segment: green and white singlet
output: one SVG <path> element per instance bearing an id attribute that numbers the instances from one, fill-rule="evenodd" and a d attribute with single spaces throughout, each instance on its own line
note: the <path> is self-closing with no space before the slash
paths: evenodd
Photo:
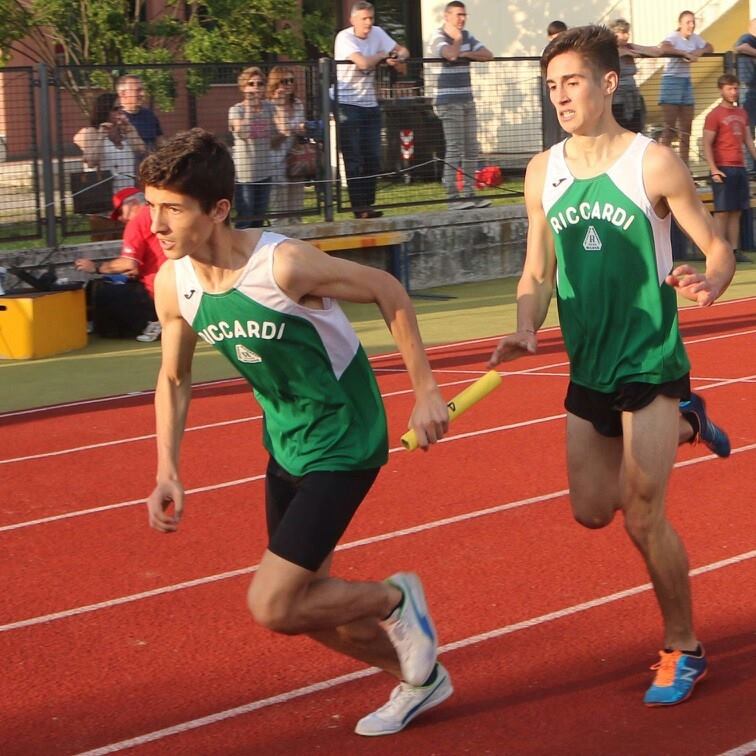
<path id="1" fill-rule="evenodd" d="M 643 158 L 651 139 L 639 134 L 607 172 L 587 180 L 573 177 L 565 161 L 563 141 L 550 149 L 542 197 L 543 208 L 554 239 L 557 262 L 557 294 L 560 323 L 571 365 L 571 381 L 599 392 L 614 392 L 620 384 L 636 381 L 657 384 L 679 379 L 691 368 L 679 334 L 676 291 L 664 282 L 673 265 L 670 237 L 671 215 L 657 217 L 643 184 Z"/>
<path id="2" fill-rule="evenodd" d="M 387 462 L 388 446 L 385 411 L 375 377 L 355 332 L 337 302 L 324 298 L 322 310 L 305 307 L 289 299 L 273 279 L 274 250 L 287 237 L 264 232 L 234 287 L 218 294 L 204 292 L 188 255 L 174 263 L 180 313 L 201 338 L 223 353 L 253 388 L 254 394 L 264 411 L 263 442 L 272 457 L 290 474 L 298 476 L 315 471 L 339 471 L 375 468 Z"/>

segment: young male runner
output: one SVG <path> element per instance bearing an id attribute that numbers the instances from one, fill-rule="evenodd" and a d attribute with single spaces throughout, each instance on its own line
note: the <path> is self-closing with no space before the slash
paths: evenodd
<path id="1" fill-rule="evenodd" d="M 308 244 L 258 230 L 233 230 L 228 223 L 234 188 L 234 164 L 225 146 L 210 133 L 194 128 L 179 134 L 141 164 L 140 175 L 155 232 L 168 259 L 156 278 L 156 305 L 162 328 L 162 362 L 155 395 L 158 459 L 157 484 L 147 502 L 150 526 L 162 532 L 176 531 L 185 505 L 177 460 L 191 392 L 190 369 L 198 335 L 222 352 L 250 383 L 264 413 L 263 442 L 270 455 L 266 478 L 266 508 L 269 542 L 248 593 L 248 606 L 257 623 L 282 634 L 306 634 L 330 648 L 390 672 L 401 680 L 387 704 L 360 720 L 355 731 L 366 736 L 398 732 L 416 716 L 453 693 L 448 673 L 437 661 L 437 640 L 419 578 L 411 573 L 397 573 L 383 582 L 349 582 L 328 575 L 334 548 L 387 458 L 386 420 L 380 393 L 365 353 L 336 299 L 378 304 L 406 364 L 416 396 L 410 421 L 424 448 L 440 439 L 448 428 L 448 411 L 429 367 L 410 300 L 401 285 L 386 272 L 327 256 Z"/>
<path id="2" fill-rule="evenodd" d="M 606 526 L 619 508 L 624 514 L 626 530 L 645 560 L 662 613 L 665 637 L 656 676 L 643 701 L 650 706 L 676 704 L 686 699 L 706 672 L 707 662 L 693 628 L 687 558 L 683 545 L 665 516 L 664 495 L 679 443 L 700 439 L 720 457 L 730 454 L 728 437 L 707 418 L 703 399 L 690 393 L 689 362 L 679 334 L 675 291 L 704 307 L 712 303 L 728 285 L 734 270 L 732 251 L 715 232 L 710 217 L 698 200 L 688 169 L 670 149 L 621 128 L 612 115 L 612 95 L 619 81 L 618 49 L 612 33 L 604 27 L 588 26 L 562 32 L 544 51 L 541 62 L 561 126 L 572 136 L 533 158 L 526 171 L 525 196 L 529 222 L 526 260 L 518 289 L 518 331 L 501 339 L 490 360 L 491 366 L 537 350 L 536 332 L 545 319 L 556 278 L 560 322 L 571 367 L 571 379 L 565 401 L 567 412 L 567 460 L 572 510 L 579 523 L 592 529 Z M 706 256 L 705 274 L 685 264 L 673 269 L 669 237 L 671 213 Z"/>

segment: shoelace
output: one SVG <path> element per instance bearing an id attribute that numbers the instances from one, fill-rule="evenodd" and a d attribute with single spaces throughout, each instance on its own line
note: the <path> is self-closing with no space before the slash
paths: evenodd
<path id="1" fill-rule="evenodd" d="M 400 709 L 405 705 L 405 701 L 414 701 L 417 694 L 417 688 L 406 683 L 402 682 L 394 688 L 391 693 L 388 702 L 374 713 L 379 714 L 393 713 L 394 709 Z"/>
<path id="2" fill-rule="evenodd" d="M 657 671 L 654 681 L 654 685 L 661 687 L 668 687 L 672 685 L 674 681 L 676 666 L 678 660 L 682 654 L 679 650 L 671 652 L 659 651 L 660 661 L 650 667 L 651 670 Z"/>

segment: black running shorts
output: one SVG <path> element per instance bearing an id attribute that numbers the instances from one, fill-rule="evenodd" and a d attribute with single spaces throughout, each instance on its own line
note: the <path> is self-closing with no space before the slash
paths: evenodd
<path id="1" fill-rule="evenodd" d="M 271 456 L 266 473 L 266 511 L 269 540 L 268 549 L 279 557 L 314 572 L 318 570 L 326 558 L 334 549 L 359 506 L 366 496 L 377 476 L 379 468 L 351 471 L 317 471 L 298 477 L 288 474 Z"/>
<path id="2" fill-rule="evenodd" d="M 617 437 L 622 435 L 622 425 L 621 418 L 622 412 L 633 412 L 647 407 L 659 394 L 684 401 L 690 399 L 690 378 L 688 373 L 674 381 L 658 384 L 638 382 L 630 382 L 620 385 L 616 391 L 609 393 L 598 392 L 570 381 L 564 403 L 567 411 L 591 423 L 599 434 L 609 437 Z"/>

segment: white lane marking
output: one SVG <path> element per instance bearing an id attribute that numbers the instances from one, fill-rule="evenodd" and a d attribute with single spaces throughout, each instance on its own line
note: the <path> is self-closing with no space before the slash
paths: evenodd
<path id="1" fill-rule="evenodd" d="M 0 633 L 49 622 L 99 610 L 218 581 L 241 575 L 254 573 L 258 565 L 251 566 L 195 579 L 145 592 L 134 594 L 83 606 L 0 625 Z M 568 495 L 568 489 L 558 491 L 514 501 L 425 523 L 418 525 L 369 537 L 338 545 L 335 550 L 343 551 L 422 532 L 526 506 L 548 501 Z M 675 468 L 681 468 L 704 462 L 719 459 L 715 454 L 708 454 L 703 456 L 676 463 Z M 733 454 L 756 450 L 756 442 L 750 445 L 731 450 Z M 235 481 L 226 485 L 235 485 Z"/>
<path id="2" fill-rule="evenodd" d="M 377 674 L 382 670 L 372 667 L 336 677 L 192 720 L 78 754 L 78 756 L 100 756 L 128 749 L 251 713 L 277 704 L 284 703 Z M 647 583 L 567 607 L 487 632 L 475 635 L 441 646 L 438 653 L 447 653 L 565 618 L 605 605 L 626 599 L 651 590 L 651 585 Z M 700 575 L 741 563 L 756 557 L 756 549 L 691 570 L 690 576 Z M 747 753 L 738 751 L 735 756 Z"/>
<path id="3" fill-rule="evenodd" d="M 754 740 L 720 754 L 719 756 L 747 756 L 756 753 L 756 740 Z"/>

